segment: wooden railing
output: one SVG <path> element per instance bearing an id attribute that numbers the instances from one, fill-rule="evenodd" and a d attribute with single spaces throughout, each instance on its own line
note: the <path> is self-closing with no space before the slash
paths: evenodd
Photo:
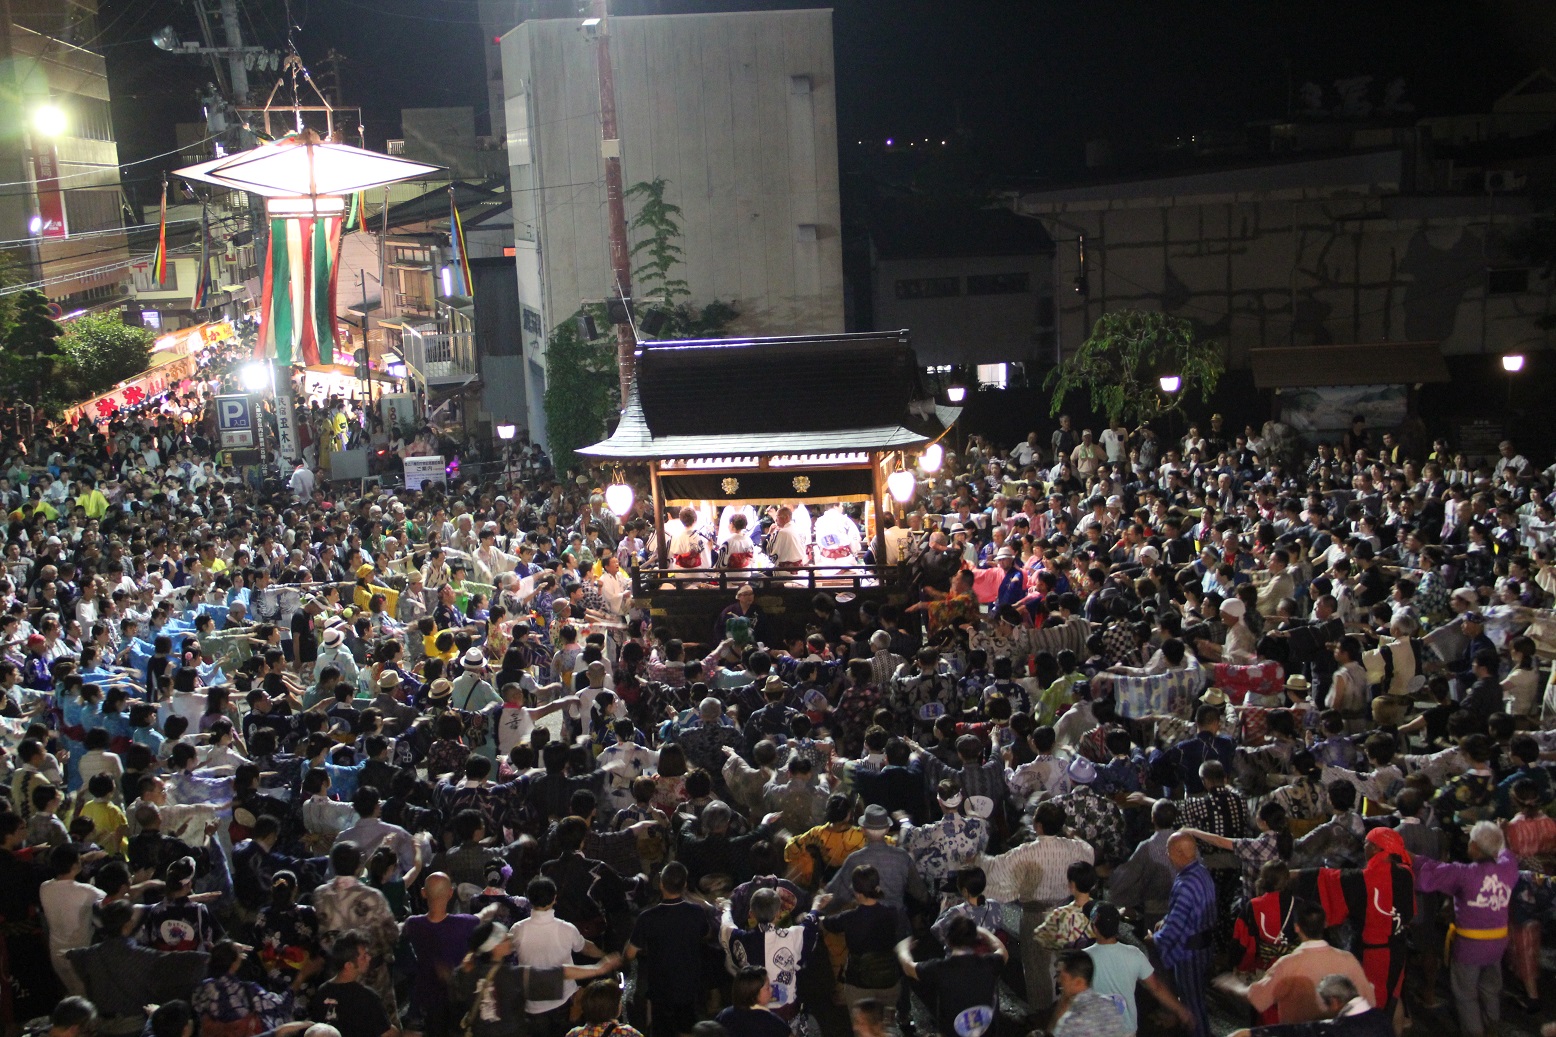
<path id="1" fill-rule="evenodd" d="M 683 590 L 711 589 L 732 592 L 745 584 L 753 584 L 759 589 L 780 588 L 834 591 L 849 590 L 856 592 L 865 588 L 898 587 L 906 582 L 905 568 L 896 565 L 880 566 L 861 563 L 841 570 L 836 565 L 800 566 L 777 570 L 699 568 L 695 569 L 638 567 L 631 570 L 634 596 L 650 595 L 666 589 Z"/>

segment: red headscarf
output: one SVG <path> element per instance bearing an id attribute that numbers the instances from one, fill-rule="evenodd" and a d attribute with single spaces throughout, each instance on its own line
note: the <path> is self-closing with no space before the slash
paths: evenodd
<path id="1" fill-rule="evenodd" d="M 1396 829 L 1385 827 L 1377 827 L 1368 831 L 1366 838 L 1366 842 L 1378 847 L 1383 852 L 1394 855 L 1406 866 L 1412 866 L 1412 857 L 1406 849 L 1403 840 Z"/>

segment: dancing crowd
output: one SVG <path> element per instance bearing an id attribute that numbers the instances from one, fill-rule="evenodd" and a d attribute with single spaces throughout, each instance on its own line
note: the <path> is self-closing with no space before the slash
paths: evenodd
<path id="1" fill-rule="evenodd" d="M 673 568 L 735 572 L 740 587 L 694 630 L 662 630 L 634 600 L 633 574 L 658 565 L 656 522 L 643 493 L 624 516 L 527 447 L 490 470 L 409 491 L 329 484 L 309 455 L 287 481 L 247 481 L 219 463 L 208 406 L 212 382 L 93 424 L 53 425 L 0 412 L 7 531 L 1 589 L 0 1009 L 12 1026 L 42 1015 L 52 1036 L 248 1037 L 306 1031 L 307 1037 L 628 1037 L 1031 1033 L 1106 1037 L 1142 1032 L 1383 1035 L 1438 1024 L 1481 1037 L 1522 1017 L 1536 1027 L 1556 853 L 1556 689 L 1544 676 L 1556 647 L 1553 482 L 1507 442 L 1484 464 L 1356 420 L 1342 438 L 1308 449 L 1279 421 L 1232 436 L 1218 417 L 1165 444 L 1149 429 L 1073 430 L 1069 418 L 1007 451 L 975 436 L 867 533 L 845 509 L 676 510 L 663 546 Z M 836 562 L 835 543 L 880 578 L 857 598 L 820 589 L 796 612 L 785 570 Z M 402 438 L 332 402 L 307 418 L 309 444 L 374 435 L 431 450 L 432 430 Z"/>

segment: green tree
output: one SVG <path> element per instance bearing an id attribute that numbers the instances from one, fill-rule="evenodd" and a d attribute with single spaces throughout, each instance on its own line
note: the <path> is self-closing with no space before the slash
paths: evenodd
<path id="1" fill-rule="evenodd" d="M 58 342 L 64 331 L 49 311 L 49 300 L 36 289 L 27 289 L 15 295 L 10 325 L 6 332 L 4 353 L 0 358 L 0 379 L 17 398 L 52 405 L 62 399 L 61 387 L 54 375 L 63 353 Z"/>
<path id="2" fill-rule="evenodd" d="M 60 374 L 72 399 L 85 399 L 108 390 L 118 382 L 142 373 L 149 365 L 155 334 L 150 329 L 124 325 L 120 311 L 85 314 L 70 323 L 61 342 L 64 354 Z"/>
<path id="3" fill-rule="evenodd" d="M 590 305 L 578 311 L 552 329 L 547 344 L 547 382 L 544 398 L 548 443 L 556 470 L 565 471 L 577 463 L 576 449 L 604 439 L 611 418 L 621 410 L 616 340 L 602 305 Z M 682 261 L 680 208 L 663 199 L 668 182 L 663 178 L 631 185 L 624 196 L 641 202 L 629 228 L 643 235 L 630 249 L 637 266 L 632 270 L 637 297 L 665 316 L 664 323 L 654 337 L 659 340 L 719 337 L 739 314 L 731 304 L 716 299 L 700 307 L 690 302 L 688 282 L 673 275 Z M 592 339 L 583 337 L 580 319 L 587 311 L 602 334 Z M 638 309 L 639 322 L 646 310 Z"/>
<path id="4" fill-rule="evenodd" d="M 680 207 L 666 201 L 664 195 L 669 181 L 658 178 L 634 184 L 624 192 L 627 200 L 639 200 L 639 206 L 629 225 L 629 231 L 642 237 L 630 246 L 630 256 L 636 264 L 631 273 L 640 298 L 653 301 L 664 310 L 672 310 L 690 294 L 688 281 L 672 276 L 676 266 L 683 262 L 683 250 L 679 243 L 682 232 L 679 218 L 684 214 Z"/>
<path id="5" fill-rule="evenodd" d="M 1160 313 L 1134 310 L 1123 310 L 1105 314 L 1095 323 L 1090 337 L 1048 375 L 1044 387 L 1053 389 L 1050 414 L 1059 414 L 1069 393 L 1084 388 L 1089 390 L 1092 410 L 1106 416 L 1111 425 L 1137 425 L 1179 409 L 1185 397 L 1193 390 L 1203 400 L 1213 392 L 1225 367 L 1220 344 L 1199 340 L 1190 321 Z M 1181 379 L 1180 390 L 1170 394 L 1162 391 L 1159 380 L 1164 375 L 1175 375 Z"/>
<path id="6" fill-rule="evenodd" d="M 583 308 L 553 329 L 547 343 L 546 385 L 543 402 L 547 423 L 547 437 L 555 470 L 563 472 L 577 464 L 576 449 L 603 439 L 610 418 L 620 411 L 618 369 L 615 334 L 605 318 L 604 306 L 593 305 Z M 586 337 L 580 325 L 587 311 L 602 333 L 592 338 Z"/>

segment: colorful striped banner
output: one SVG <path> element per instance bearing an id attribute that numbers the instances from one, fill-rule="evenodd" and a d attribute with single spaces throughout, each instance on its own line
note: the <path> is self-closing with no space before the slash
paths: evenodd
<path id="1" fill-rule="evenodd" d="M 451 252 L 452 292 L 453 296 L 473 297 L 472 279 L 468 259 L 468 250 L 461 219 L 456 205 L 454 189 L 451 185 L 449 189 L 451 212 L 450 242 Z"/>
<path id="2" fill-rule="evenodd" d="M 165 282 L 166 276 L 167 246 L 167 201 L 168 181 L 164 179 L 162 183 L 158 245 L 152 262 L 151 273 L 152 280 L 160 286 Z"/>
<path id="3" fill-rule="evenodd" d="M 333 363 L 337 340 L 335 318 L 337 261 L 343 220 L 340 215 L 296 218 L 277 218 L 270 220 L 270 244 L 266 259 L 260 330 L 256 345 L 256 356 L 274 356 L 283 367 L 298 362 L 311 366 Z"/>

